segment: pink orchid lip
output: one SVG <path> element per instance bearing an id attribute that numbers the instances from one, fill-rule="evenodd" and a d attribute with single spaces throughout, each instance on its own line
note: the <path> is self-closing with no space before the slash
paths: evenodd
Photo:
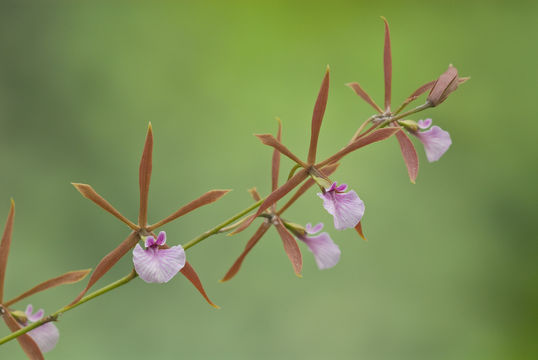
<path id="1" fill-rule="evenodd" d="M 166 243 L 166 233 L 162 230 L 156 239 L 152 236 L 147 237 L 145 243 L 145 250 L 138 243 L 133 250 L 133 261 L 136 272 L 142 280 L 148 283 L 165 283 L 169 281 L 185 266 L 186 260 L 186 256 L 183 248 L 179 245 L 168 248 L 159 248 Z"/>
<path id="2" fill-rule="evenodd" d="M 58 329 L 54 323 L 50 322 L 47 322 L 35 328 L 28 332 L 28 334 L 35 342 L 38 346 L 41 352 L 45 353 L 51 351 L 56 345 L 59 339 L 59 333 Z M 44 315 L 44 310 L 42 309 L 38 310 L 34 315 L 33 313 L 33 307 L 30 303 L 26 309 L 25 314 L 27 318 L 30 323 L 34 323 L 42 319 Z"/>
<path id="3" fill-rule="evenodd" d="M 331 185 L 328 191 L 322 193 L 318 193 L 318 195 L 323 201 L 323 206 L 334 218 L 334 225 L 337 230 L 341 230 L 355 227 L 361 219 L 364 213 L 364 203 L 353 190 L 346 192 L 347 188 L 347 184 L 342 184 L 338 187 L 336 182 Z"/>
<path id="4" fill-rule="evenodd" d="M 306 231 L 306 234 L 297 236 L 299 240 L 303 241 L 307 246 L 309 250 L 314 256 L 317 265 L 320 270 L 327 269 L 335 266 L 339 261 L 341 253 L 340 249 L 333 241 L 328 233 L 324 232 L 318 235 L 311 235 L 320 232 L 323 228 L 323 223 L 320 223 L 313 227 L 309 222 L 305 227 Z"/>

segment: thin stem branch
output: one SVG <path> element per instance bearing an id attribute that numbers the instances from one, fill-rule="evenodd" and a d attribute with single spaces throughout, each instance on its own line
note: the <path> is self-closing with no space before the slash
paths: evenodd
<path id="1" fill-rule="evenodd" d="M 225 221 L 222 223 L 207 231 L 186 243 L 183 247 L 186 250 L 207 238 L 212 235 L 219 233 L 219 229 L 220 230 L 230 224 L 239 219 L 261 205 L 265 198 L 263 198 Z"/>

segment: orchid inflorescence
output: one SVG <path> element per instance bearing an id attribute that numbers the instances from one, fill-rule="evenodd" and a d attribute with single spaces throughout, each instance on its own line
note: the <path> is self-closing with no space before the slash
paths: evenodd
<path id="1" fill-rule="evenodd" d="M 383 18 L 385 26 L 384 59 L 384 82 L 385 88 L 384 107 L 380 107 L 357 82 L 346 84 L 377 112 L 359 126 L 345 147 L 322 161 L 317 161 L 317 145 L 329 91 L 329 67 L 325 72 L 312 115 L 310 143 L 307 158 L 304 162 L 282 143 L 282 124 L 279 118 L 276 137 L 270 134 L 256 134 L 262 143 L 273 148 L 271 167 L 271 192 L 263 198 L 254 187 L 249 191 L 254 200 L 254 204 L 183 245 L 168 246 L 166 231 L 154 232 L 159 228 L 201 207 L 217 201 L 230 190 L 211 190 L 177 210 L 169 216 L 153 224 L 148 224 L 148 195 L 152 169 L 153 147 L 153 128 L 149 124 L 139 169 L 140 203 L 138 221 L 133 222 L 124 216 L 89 185 L 78 183 L 72 184 L 82 195 L 124 223 L 130 230 L 129 235 L 98 262 L 85 288 L 67 305 L 46 317 L 42 309 L 34 313 L 30 303 L 24 311 L 12 308 L 17 302 L 36 293 L 60 285 L 79 282 L 87 276 L 91 270 L 73 271 L 41 283 L 11 300 L 4 299 L 4 282 L 15 212 L 13 199 L 0 245 L 0 314 L 12 333 L 0 340 L 0 345 L 16 338 L 29 359 L 43 359 L 42 353 L 52 350 L 58 341 L 60 333 L 54 323 L 60 315 L 92 299 L 117 288 L 138 277 L 147 283 L 167 283 L 178 273 L 184 275 L 195 287 L 209 304 L 218 308 L 209 298 L 195 270 L 186 259 L 186 250 L 209 237 L 220 233 L 237 234 L 249 227 L 257 218 L 262 222 L 247 243 L 243 251 L 220 281 L 229 281 L 237 274 L 245 258 L 270 227 L 274 226 L 282 240 L 284 249 L 297 276 L 301 276 L 303 260 L 296 238 L 306 244 L 320 270 L 336 266 L 342 253 L 326 231 L 322 233 L 323 224 L 301 226 L 283 217 L 284 213 L 315 184 L 321 190 L 318 194 L 326 211 L 333 216 L 335 230 L 354 228 L 363 239 L 362 219 L 366 206 L 354 190 L 348 190 L 348 184 L 340 184 L 331 178 L 345 156 L 363 147 L 396 136 L 412 183 L 416 181 L 419 163 L 416 150 L 406 132 L 414 136 L 423 144 L 428 162 L 438 161 L 452 143 L 448 132 L 433 124 L 431 119 L 413 121 L 409 116 L 440 104 L 468 78 L 459 78 L 456 68 L 451 65 L 438 79 L 420 86 L 393 112 L 391 106 L 392 61 L 388 22 Z M 131 250 L 134 268 L 128 275 L 88 295 L 91 287 Z M 281 154 L 295 162 L 286 181 L 279 186 L 280 160 Z M 407 106 L 429 90 L 426 102 L 410 111 L 402 112 Z M 278 208 L 276 203 L 296 188 L 295 192 L 282 207 Z"/>

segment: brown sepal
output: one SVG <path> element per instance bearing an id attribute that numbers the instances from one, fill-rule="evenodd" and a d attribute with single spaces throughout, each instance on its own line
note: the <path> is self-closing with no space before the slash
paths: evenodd
<path id="1" fill-rule="evenodd" d="M 280 215 L 285 211 L 297 200 L 312 186 L 316 183 L 311 177 L 299 188 L 282 208 L 278 210 L 277 214 Z M 338 167 L 339 165 L 338 163 L 332 164 L 322 169 L 321 172 L 325 177 L 329 177 Z"/>
<path id="2" fill-rule="evenodd" d="M 34 294 L 57 286 L 76 283 L 84 279 L 91 271 L 91 269 L 87 269 L 85 270 L 81 270 L 68 272 L 55 278 L 50 279 L 39 284 L 35 286 L 29 290 L 18 296 L 4 303 L 5 306 L 9 306 L 21 300 Z"/>
<path id="3" fill-rule="evenodd" d="M 180 271 L 196 288 L 205 299 L 210 305 L 217 309 L 220 309 L 220 307 L 212 302 L 207 295 L 199 278 L 196 272 L 189 262 L 186 262 L 185 265 Z"/>
<path id="4" fill-rule="evenodd" d="M 367 241 L 367 240 L 363 232 L 362 225 L 362 219 L 355 227 L 355 229 L 359 235 L 363 240 Z"/>
<path id="5" fill-rule="evenodd" d="M 34 340 L 27 334 L 24 334 L 16 338 L 17 340 L 29 359 L 34 360 L 45 360 L 38 346 Z M 15 319 L 11 314 L 7 308 L 6 308 L 3 316 L 2 316 L 5 322 L 9 329 L 13 332 L 17 331 L 23 327 L 15 320 Z"/>
<path id="6" fill-rule="evenodd" d="M 385 95 L 384 104 L 386 111 L 390 111 L 391 99 L 391 92 L 392 70 L 392 66 L 391 47 L 389 26 L 386 18 L 382 17 L 385 27 L 384 53 L 384 57 L 383 61 L 384 65 L 384 75 L 385 91 Z"/>
<path id="7" fill-rule="evenodd" d="M 212 190 L 207 192 L 198 198 L 192 201 L 175 212 L 166 218 L 148 227 L 148 231 L 152 231 L 157 228 L 162 226 L 192 211 L 202 206 L 207 205 L 216 201 L 232 190 Z"/>
<path id="8" fill-rule="evenodd" d="M 311 134 L 309 150 L 307 161 L 309 165 L 315 163 L 319 135 L 322 122 L 325 111 L 328 98 L 330 71 L 329 67 L 327 66 L 326 72 L 322 82 L 314 108 L 313 113 L 311 127 Z"/>
<path id="9" fill-rule="evenodd" d="M 357 82 L 353 82 L 351 83 L 347 83 L 346 86 L 350 87 L 359 96 L 365 101 L 373 107 L 377 112 L 382 113 L 383 113 L 383 111 L 375 102 Z"/>
<path id="10" fill-rule="evenodd" d="M 320 167 L 337 162 L 347 154 L 372 143 L 384 140 L 388 138 L 400 130 L 399 128 L 383 128 L 374 131 L 367 135 L 356 140 L 345 147 L 332 156 L 318 164 L 316 164 L 316 167 Z"/>
<path id="11" fill-rule="evenodd" d="M 412 93 L 400 106 L 397 112 L 399 112 L 404 108 L 410 103 L 415 100 L 421 95 L 427 91 L 432 89 L 436 81 L 435 80 L 427 83 L 421 86 Z"/>
<path id="12" fill-rule="evenodd" d="M 139 176 L 140 198 L 140 204 L 138 224 L 142 227 L 146 227 L 147 223 L 148 197 L 152 168 L 153 137 L 152 124 L 149 122 L 147 134 L 139 168 Z"/>
<path id="13" fill-rule="evenodd" d="M 0 245 L 0 303 L 4 302 L 3 301 L 5 276 L 8 258 L 12 237 L 13 224 L 14 220 L 15 212 L 15 204 L 12 198 L 8 217 L 4 229 L 3 236 Z"/>
<path id="14" fill-rule="evenodd" d="M 253 188 L 247 190 L 255 202 L 257 202 L 261 200 L 260 194 L 258 192 L 256 188 L 257 187 L 253 187 Z"/>
<path id="15" fill-rule="evenodd" d="M 285 251 L 292 264 L 295 273 L 298 277 L 302 277 L 301 273 L 302 267 L 302 255 L 295 239 L 291 233 L 287 230 L 279 219 L 275 224 L 274 224 L 282 240 Z"/>
<path id="16" fill-rule="evenodd" d="M 396 133 L 396 137 L 398 140 L 403 158 L 406 165 L 411 182 L 414 184 L 418 175 L 419 165 L 419 161 L 417 153 L 415 148 L 413 144 L 407 135 L 406 135 L 403 130 Z"/>
<path id="17" fill-rule="evenodd" d="M 140 228 L 135 224 L 129 220 L 125 217 L 109 203 L 93 189 L 90 185 L 78 183 L 72 183 L 73 186 L 80 192 L 82 196 L 92 201 L 103 209 L 111 214 L 123 222 L 133 230 L 137 230 Z"/>
<path id="18" fill-rule="evenodd" d="M 139 240 L 139 235 L 133 231 L 127 238 L 123 241 L 113 250 L 104 257 L 101 260 L 96 267 L 90 278 L 86 287 L 69 305 L 71 305 L 79 301 L 95 283 L 111 269 L 126 253 L 136 245 Z"/>
<path id="19" fill-rule="evenodd" d="M 274 148 L 284 155 L 303 167 L 309 166 L 306 164 L 296 156 L 284 145 L 270 134 L 255 134 L 256 138 L 257 136 L 263 144 L 270 146 Z"/>
<path id="20" fill-rule="evenodd" d="M 273 204 L 283 197 L 308 177 L 308 170 L 303 169 L 297 173 L 284 184 L 270 194 L 260 206 L 255 214 L 251 216 L 236 229 L 230 235 L 236 234 L 246 229 L 252 222 L 259 215 Z"/>
<path id="21" fill-rule="evenodd" d="M 254 234 L 250 239 L 246 245 L 243 251 L 225 275 L 219 282 L 224 282 L 230 280 L 236 275 L 240 268 L 245 257 L 250 251 L 257 243 L 262 236 L 263 236 L 270 226 L 269 222 L 263 222 Z"/>

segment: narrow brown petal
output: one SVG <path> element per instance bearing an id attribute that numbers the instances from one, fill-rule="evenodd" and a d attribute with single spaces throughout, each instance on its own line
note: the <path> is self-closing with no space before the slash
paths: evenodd
<path id="1" fill-rule="evenodd" d="M 15 298 L 5 302 L 4 306 L 9 306 L 19 301 L 36 293 L 58 286 L 66 284 L 72 284 L 80 281 L 84 279 L 91 271 L 91 269 L 87 269 L 85 270 L 81 270 L 69 272 L 55 278 L 50 279 L 39 284 Z"/>
<path id="2" fill-rule="evenodd" d="M 308 156 L 307 160 L 308 164 L 314 164 L 316 157 L 317 147 L 319 135 L 320 130 L 328 98 L 329 82 L 329 74 L 330 70 L 328 65 L 321 85 L 315 105 L 313 113 L 311 128 L 311 134 L 309 150 Z"/>
<path id="3" fill-rule="evenodd" d="M 82 195 L 84 197 L 92 201 L 103 209 L 111 214 L 123 222 L 133 230 L 138 230 L 139 228 L 138 226 L 126 218 L 117 210 L 109 203 L 94 190 L 90 185 L 77 183 L 71 183 Z"/>
<path id="4" fill-rule="evenodd" d="M 6 223 L 4 229 L 4 231 L 0 245 L 0 303 L 4 302 L 3 301 L 4 291 L 4 283 L 8 257 L 11 243 L 13 226 L 15 211 L 15 204 L 12 198 L 10 208 L 10 209 Z"/>
<path id="5" fill-rule="evenodd" d="M 285 146 L 281 142 L 276 139 L 270 134 L 254 134 L 261 140 L 263 144 L 270 146 L 274 148 L 284 155 L 303 167 L 309 166 L 306 164 L 296 156 Z"/>
<path id="6" fill-rule="evenodd" d="M 211 190 L 181 208 L 166 218 L 148 227 L 148 231 L 152 231 L 157 228 L 162 226 L 192 211 L 200 207 L 214 202 L 218 200 L 232 190 Z"/>
<path id="7" fill-rule="evenodd" d="M 207 295 L 199 278 L 196 272 L 189 262 L 186 262 L 185 265 L 180 271 L 196 288 L 205 299 L 210 305 L 217 309 L 221 308 L 220 307 L 212 302 Z"/>
<path id="8" fill-rule="evenodd" d="M 391 92 L 392 70 L 392 63 L 391 50 L 390 35 L 389 26 L 386 18 L 382 17 L 385 27 L 384 55 L 384 71 L 385 93 L 385 103 L 384 103 L 386 111 L 390 111 L 391 101 Z"/>
<path id="9" fill-rule="evenodd" d="M 286 210 L 301 196 L 313 185 L 316 183 L 311 177 L 299 188 L 289 200 L 277 213 L 279 215 L 283 213 Z M 328 177 L 338 168 L 339 164 L 338 163 L 332 164 L 326 167 L 321 170 L 322 174 Z"/>
<path id="10" fill-rule="evenodd" d="M 144 227 L 147 225 L 148 196 L 152 169 L 153 136 L 151 123 L 149 123 L 147 134 L 139 168 L 139 176 L 140 198 L 139 220 L 138 221 L 139 226 Z"/>
<path id="11" fill-rule="evenodd" d="M 362 227 L 362 221 L 358 221 L 360 222 L 355 226 L 355 229 L 359 235 L 363 240 L 367 241 L 366 237 L 364 235 Z"/>
<path id="12" fill-rule="evenodd" d="M 17 339 L 23 350 L 30 360 L 45 360 L 38 346 L 32 338 L 28 334 L 24 334 L 16 338 Z M 22 328 L 22 327 L 15 319 L 6 308 L 3 317 L 5 322 L 9 329 L 13 332 L 17 331 Z"/>
<path id="13" fill-rule="evenodd" d="M 260 194 L 258 192 L 256 188 L 257 187 L 254 187 L 248 190 L 248 191 L 251 195 L 255 202 L 261 200 Z"/>
<path id="14" fill-rule="evenodd" d="M 243 251 L 225 275 L 219 282 L 224 282 L 229 280 L 235 276 L 239 270 L 245 257 L 250 251 L 257 243 L 262 236 L 263 236 L 270 226 L 269 222 L 263 222 L 255 233 L 248 242 L 245 247 Z"/>
<path id="15" fill-rule="evenodd" d="M 69 305 L 73 304 L 80 300 L 94 284 L 112 268 L 126 253 L 136 245 L 139 240 L 139 235 L 133 231 L 127 238 L 123 241 L 113 250 L 104 257 L 102 259 L 98 264 L 92 274 L 86 287 Z"/>
<path id="16" fill-rule="evenodd" d="M 398 128 L 383 128 L 374 131 L 367 135 L 356 140 L 345 147 L 332 156 L 318 164 L 314 165 L 318 168 L 323 167 L 326 165 L 337 162 L 343 157 L 349 153 L 372 143 L 384 140 L 401 130 Z"/>
<path id="17" fill-rule="evenodd" d="M 418 176 L 419 164 L 417 153 L 413 144 L 407 135 L 402 131 L 396 132 L 396 134 L 400 147 L 405 164 L 406 164 L 411 183 L 415 183 L 417 176 Z"/>
<path id="18" fill-rule="evenodd" d="M 358 95 L 375 109 L 378 113 L 383 113 L 383 111 L 375 102 L 361 87 L 357 82 L 347 83 L 346 85 L 355 91 L 357 95 Z"/>
<path id="19" fill-rule="evenodd" d="M 274 203 L 283 197 L 297 186 L 304 180 L 308 177 L 308 170 L 303 169 L 297 173 L 284 184 L 270 194 L 260 206 L 255 214 L 251 216 L 244 222 L 234 231 L 230 235 L 236 234 L 244 230 L 251 224 L 253 220 Z"/>
<path id="20" fill-rule="evenodd" d="M 278 187 L 279 168 L 280 164 L 280 152 L 275 148 L 273 152 L 272 161 L 272 191 L 276 190 Z M 278 121 L 278 128 L 276 141 L 277 140 L 280 144 L 281 142 L 282 124 L 279 118 Z"/>
<path id="21" fill-rule="evenodd" d="M 295 239 L 291 233 L 286 229 L 280 220 L 275 224 L 275 226 L 282 240 L 285 251 L 292 264 L 296 275 L 302 277 L 301 273 L 302 267 L 302 256 L 299 248 Z"/>

